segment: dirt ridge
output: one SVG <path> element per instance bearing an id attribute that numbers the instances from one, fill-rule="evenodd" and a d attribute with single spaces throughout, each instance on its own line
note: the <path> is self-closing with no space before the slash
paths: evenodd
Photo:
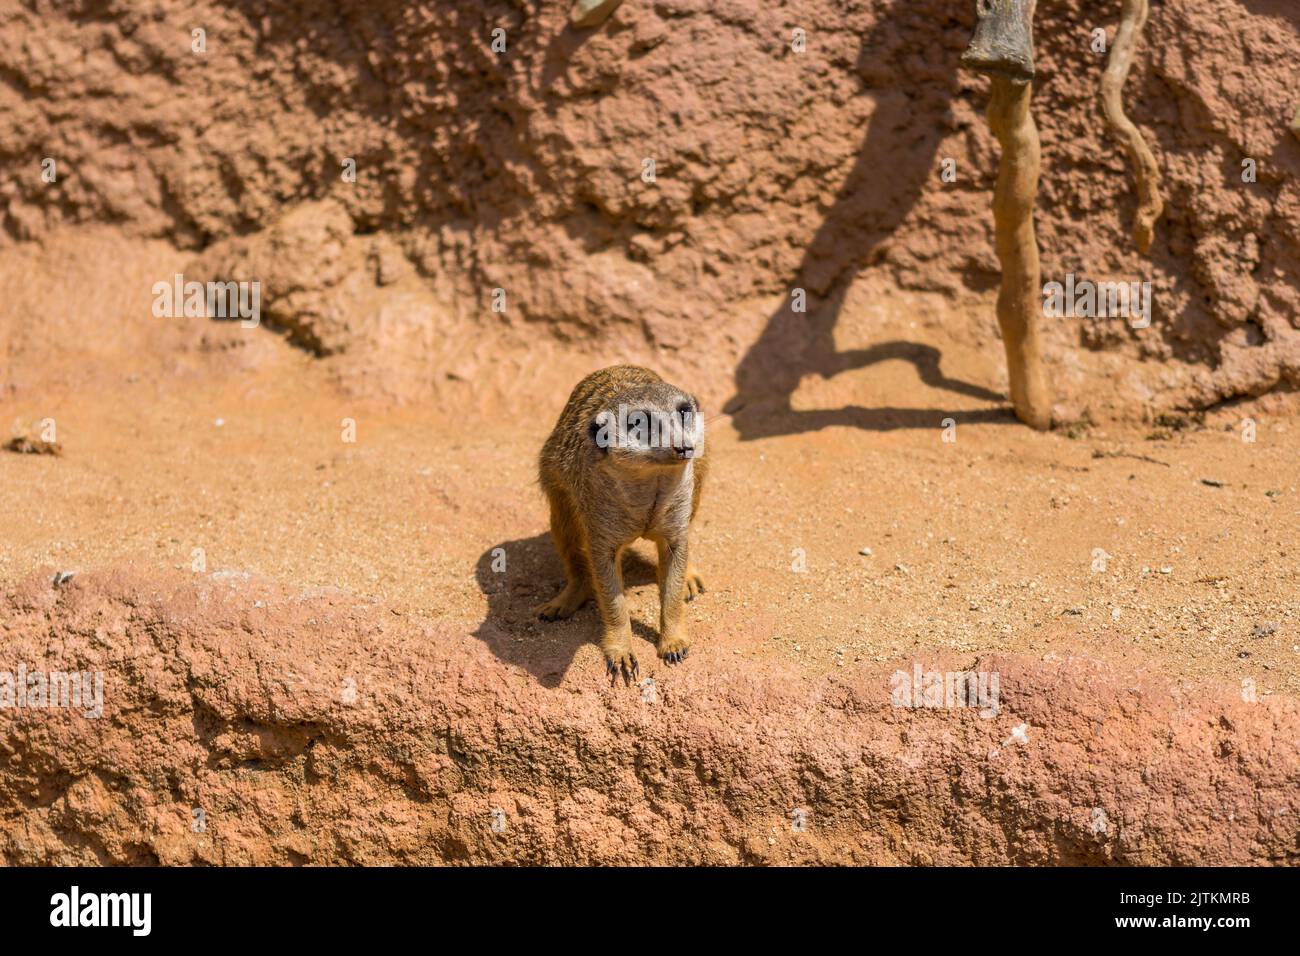
<path id="1" fill-rule="evenodd" d="M 195 575 L 136 565 L 81 573 L 56 587 L 51 568 L 29 577 L 3 598 L 7 660 L 105 672 L 104 714 L 98 720 L 65 711 L 0 710 L 0 853 L 7 863 L 659 863 L 1294 864 L 1300 854 L 1300 705 L 1290 698 L 1251 702 L 1221 687 L 1173 682 L 1074 656 L 924 656 L 925 668 L 997 671 L 1002 682 L 998 714 L 893 706 L 889 667 L 854 669 L 812 680 L 770 667 L 701 658 L 659 680 L 651 703 L 634 687 L 545 690 L 520 669 L 502 665 L 475 639 L 413 625 L 391 610 L 338 591 L 301 592 L 240 571 Z M 203 833 L 192 830 L 195 809 L 202 810 Z"/>

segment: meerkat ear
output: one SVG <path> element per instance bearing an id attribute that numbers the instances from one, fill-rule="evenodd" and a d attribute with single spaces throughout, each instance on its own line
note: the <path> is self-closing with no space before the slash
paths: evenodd
<path id="1" fill-rule="evenodd" d="M 591 445 L 596 451 L 599 457 L 605 457 L 608 453 L 608 448 L 607 433 L 603 438 L 602 433 L 605 427 L 603 423 L 598 418 L 591 421 L 588 427 L 588 439 Z"/>

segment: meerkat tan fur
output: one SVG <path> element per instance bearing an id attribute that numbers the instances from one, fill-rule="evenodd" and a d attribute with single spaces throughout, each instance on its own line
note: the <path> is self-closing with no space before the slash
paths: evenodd
<path id="1" fill-rule="evenodd" d="M 568 617 L 595 596 L 603 626 L 601 645 L 611 677 L 622 675 L 627 682 L 638 675 L 621 567 L 623 551 L 639 537 L 654 542 L 658 552 L 658 578 L 661 606 L 658 655 L 670 664 L 685 658 L 690 644 L 683 605 L 704 589 L 689 562 L 688 530 L 698 508 L 705 471 L 703 420 L 695 396 L 665 382 L 654 372 L 635 366 L 614 366 L 590 374 L 575 387 L 540 455 L 540 483 L 549 501 L 552 536 L 568 579 L 560 595 L 535 610 L 544 621 Z"/>

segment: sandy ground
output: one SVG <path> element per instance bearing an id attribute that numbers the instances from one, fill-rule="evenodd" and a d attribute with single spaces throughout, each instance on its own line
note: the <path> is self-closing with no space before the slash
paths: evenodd
<path id="1" fill-rule="evenodd" d="M 717 655 L 780 660 L 808 673 L 934 651 L 1085 652 L 1178 676 L 1254 682 L 1259 694 L 1300 695 L 1300 424 L 1255 406 L 1233 408 L 1192 427 L 1097 428 L 1037 435 L 998 411 L 1001 405 L 923 383 L 914 364 L 900 359 L 805 384 L 795 396 L 795 413 L 854 406 L 911 411 L 864 416 L 863 423 L 801 431 L 798 416 L 776 437 L 742 441 L 723 414 L 710 421 L 711 475 L 692 544 L 709 592 L 689 609 L 697 649 L 683 667 L 706 669 Z M 0 453 L 0 585 L 9 586 L 40 568 L 87 569 L 128 560 L 181 568 L 195 566 L 257 571 L 290 585 L 337 588 L 382 599 L 398 613 L 479 635 L 509 666 L 522 668 L 545 685 L 578 690 L 603 678 L 593 607 L 564 622 L 543 625 L 527 611 L 562 583 L 535 477 L 535 456 L 577 375 L 622 357 L 559 353 L 533 376 L 457 384 L 441 398 L 402 407 L 348 398 L 313 361 L 267 332 L 194 323 L 164 336 L 130 295 L 120 300 L 94 283 L 56 308 L 39 342 L 17 314 L 41 286 L 10 270 L 7 321 L 11 386 L 0 401 L 0 423 L 55 419 L 62 456 Z M 633 561 L 628 570 L 641 659 L 653 675 L 657 597 L 650 567 Z M 941 366 L 949 379 L 993 384 L 1001 348 L 950 343 Z M 159 246 L 137 254 L 134 267 L 106 254 L 85 266 L 86 278 L 126 284 L 133 268 L 155 275 L 172 254 Z M 844 335 L 944 344 L 933 321 L 870 328 L 848 317 Z M 721 407 L 729 381 L 685 382 Z M 1243 442 L 1239 422 L 1247 413 L 1257 420 L 1256 442 Z M 951 414 L 960 421 L 948 442 L 941 421 Z M 344 419 L 355 420 L 356 441 L 346 441 Z"/>

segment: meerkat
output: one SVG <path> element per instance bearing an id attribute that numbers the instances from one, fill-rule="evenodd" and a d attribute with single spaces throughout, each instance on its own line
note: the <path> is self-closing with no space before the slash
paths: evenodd
<path id="1" fill-rule="evenodd" d="M 603 625 L 601 644 L 611 680 L 622 675 L 626 683 L 638 677 L 621 567 L 624 550 L 639 537 L 653 542 L 657 549 L 661 613 L 657 653 L 666 663 L 676 664 L 686 657 L 690 644 L 683 605 L 705 589 L 689 560 L 689 527 L 697 512 L 706 471 L 703 423 L 697 399 L 646 368 L 625 365 L 606 368 L 588 375 L 576 386 L 539 456 L 539 479 L 550 505 L 551 535 L 566 572 L 567 584 L 554 599 L 534 609 L 543 621 L 569 617 L 594 596 Z"/>

